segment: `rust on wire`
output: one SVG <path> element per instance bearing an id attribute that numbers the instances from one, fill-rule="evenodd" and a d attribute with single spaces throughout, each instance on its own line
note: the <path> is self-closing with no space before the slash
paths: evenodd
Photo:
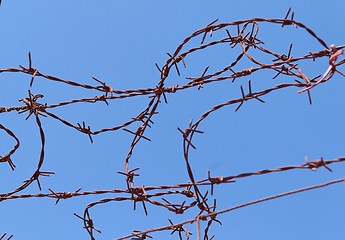
<path id="1" fill-rule="evenodd" d="M 330 164 L 345 162 L 345 158 L 341 157 L 329 160 L 319 159 L 310 162 L 306 157 L 306 162 L 300 165 L 285 166 L 248 172 L 241 172 L 234 175 L 214 176 L 208 171 L 203 179 L 196 179 L 195 168 L 190 160 L 190 151 L 196 149 L 195 136 L 203 133 L 198 127 L 204 120 L 217 111 L 226 107 L 232 107 L 236 112 L 244 106 L 244 102 L 255 100 L 265 104 L 264 97 L 272 92 L 281 91 L 291 88 L 299 88 L 298 93 L 307 92 L 310 104 L 312 102 L 311 95 L 313 88 L 331 79 L 334 75 L 345 76 L 340 70 L 345 61 L 342 57 L 345 46 L 328 45 L 311 29 L 302 23 L 295 20 L 295 13 L 289 8 L 284 18 L 278 19 L 255 18 L 219 24 L 217 19 L 186 37 L 172 53 L 167 53 L 167 60 L 162 64 L 155 63 L 160 76 L 155 85 L 149 88 L 129 89 L 122 90 L 115 88 L 93 76 L 95 86 L 46 74 L 33 67 L 31 52 L 28 53 L 28 67 L 0 69 L 0 73 L 20 73 L 29 76 L 28 88 L 32 87 L 35 79 L 39 78 L 48 82 L 53 81 L 62 85 L 92 92 L 88 97 L 72 99 L 49 104 L 43 102 L 45 98 L 43 94 L 34 94 L 28 89 L 28 95 L 23 97 L 18 106 L 0 106 L 0 114 L 15 112 L 19 114 L 28 113 L 24 120 L 34 120 L 40 141 L 40 152 L 37 158 L 37 167 L 23 184 L 10 191 L 0 194 L 0 202 L 16 199 L 39 198 L 52 199 L 56 204 L 63 200 L 91 195 L 99 196 L 99 200 L 88 204 L 81 215 L 73 214 L 82 221 L 84 228 L 91 239 L 96 239 L 96 233 L 102 233 L 96 228 L 90 213 L 91 209 L 104 204 L 125 201 L 133 203 L 133 209 L 137 210 L 137 202 L 141 205 L 144 213 L 148 216 L 150 207 L 157 207 L 182 216 L 193 208 L 197 213 L 195 217 L 178 223 L 168 219 L 170 224 L 141 231 L 135 229 L 128 235 L 117 239 L 141 239 L 154 238 L 154 233 L 165 231 L 182 239 L 190 239 L 193 233 L 197 239 L 213 239 L 215 235 L 210 232 L 214 223 L 222 225 L 217 216 L 241 208 L 297 193 L 328 186 L 345 180 L 341 179 L 284 193 L 216 211 L 217 195 L 215 188 L 229 183 L 237 184 L 236 179 L 302 169 L 315 171 L 320 168 L 324 168 L 331 172 Z M 88 135 L 90 142 L 94 142 L 92 136 L 122 130 L 132 137 L 124 162 L 124 170 L 116 172 L 124 176 L 125 188 L 88 191 L 75 190 L 58 192 L 48 188 L 46 193 L 27 193 L 21 192 L 36 181 L 38 189 L 42 190 L 41 181 L 43 176 L 49 176 L 55 172 L 42 170 L 45 157 L 46 134 L 41 120 L 42 116 L 84 134 Z M 244 80 L 237 95 L 224 102 L 215 105 L 206 111 L 197 119 L 189 122 L 188 128 L 176 127 L 182 136 L 185 170 L 189 179 L 185 182 L 169 185 L 147 186 L 137 186 L 134 181 L 139 175 L 139 169 L 131 160 L 134 150 L 139 142 L 144 139 L 150 142 L 148 129 L 153 128 L 155 116 L 159 114 L 158 108 L 162 102 L 168 103 L 167 95 L 179 93 L 190 88 L 201 89 L 212 83 L 227 81 L 232 84 L 236 80 Z M 58 114 L 53 110 L 77 104 L 96 104 L 105 102 L 108 107 L 110 101 L 133 98 L 147 96 L 148 103 L 140 112 L 120 124 L 97 129 L 81 121 L 76 124 Z M 304 30 L 321 46 L 318 52 L 309 52 L 301 56 L 293 56 L 292 51 L 293 43 L 286 47 L 287 52 L 283 53 L 274 52 L 265 45 L 265 39 L 259 39 L 259 26 L 269 24 L 286 28 L 291 26 Z M 181 76 L 180 66 L 187 68 L 186 60 L 196 52 L 224 44 L 231 50 L 236 48 L 239 52 L 232 62 L 223 68 L 213 71 L 209 64 L 195 77 L 186 77 L 185 82 L 168 86 L 168 79 L 171 73 L 171 68 L 175 69 L 177 76 Z M 8 163 L 11 169 L 15 170 L 16 153 L 21 143 L 16 134 L 5 125 L 0 124 L 0 130 L 4 131 L 7 137 L 15 141 L 14 146 L 4 155 L 0 157 L 0 162 Z M 301 67 L 304 61 L 327 58 L 329 63 L 322 74 L 310 78 Z M 271 79 L 284 79 L 284 83 L 274 84 L 262 90 L 256 90 L 254 72 L 271 70 Z M 254 53 L 258 52 L 269 56 L 273 60 L 267 64 Z M 251 63 L 250 67 L 244 68 L 239 65 L 245 59 Z M 190 47 L 191 40 L 198 40 L 198 46 Z M 191 223 L 196 224 L 196 232 L 188 228 Z M 104 194 L 111 194 L 112 197 L 104 198 Z M 5 240 L 6 232 L 0 238 Z M 11 239 L 12 235 L 6 239 Z"/>

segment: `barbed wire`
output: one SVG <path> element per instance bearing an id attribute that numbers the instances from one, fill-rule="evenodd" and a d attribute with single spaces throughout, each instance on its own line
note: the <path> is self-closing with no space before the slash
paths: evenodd
<path id="1" fill-rule="evenodd" d="M 237 179 L 299 169 L 315 170 L 323 167 L 332 172 L 328 165 L 345 161 L 345 157 L 328 160 L 322 158 L 299 165 L 286 166 L 226 176 L 211 177 L 210 170 L 206 179 L 195 179 L 194 170 L 190 162 L 190 148 L 196 148 L 193 142 L 195 135 L 204 133 L 198 129 L 201 122 L 220 109 L 235 104 L 237 112 L 247 101 L 254 100 L 264 103 L 263 97 L 273 92 L 293 88 L 301 89 L 297 93 L 307 92 L 310 104 L 312 103 L 311 94 L 312 88 L 331 79 L 336 73 L 345 76 L 338 68 L 345 63 L 345 59 L 337 60 L 343 53 L 345 46 L 328 45 L 312 30 L 302 23 L 294 20 L 294 13 L 289 9 L 284 19 L 255 18 L 225 23 L 216 24 L 218 20 L 213 21 L 203 28 L 196 31 L 184 39 L 172 54 L 167 52 L 168 58 L 162 66 L 155 64 L 161 75 L 156 87 L 136 89 L 118 90 L 94 76 L 95 85 L 86 84 L 49 75 L 42 72 L 37 68 L 33 67 L 31 53 L 28 54 L 28 67 L 0 69 L 0 73 L 22 73 L 31 77 L 29 87 L 33 86 L 35 79 L 40 78 L 83 90 L 96 91 L 98 95 L 92 97 L 72 99 L 51 104 L 43 103 L 44 94 L 35 94 L 28 90 L 28 95 L 19 101 L 23 104 L 19 106 L 0 106 L 0 114 L 15 112 L 19 114 L 27 113 L 26 120 L 33 116 L 39 132 L 40 138 L 40 152 L 36 169 L 24 183 L 11 191 L 0 194 L 0 202 L 16 199 L 39 198 L 51 198 L 55 200 L 55 204 L 62 200 L 89 195 L 98 195 L 111 194 L 116 196 L 109 198 L 103 198 L 87 205 L 82 215 L 74 213 L 76 217 L 82 220 L 84 227 L 91 239 L 96 239 L 95 232 L 101 232 L 95 226 L 90 213 L 90 209 L 109 202 L 133 201 L 135 211 L 137 202 L 141 204 L 147 216 L 148 212 L 146 205 L 150 205 L 164 209 L 177 214 L 183 214 L 190 209 L 197 209 L 199 212 L 194 218 L 175 224 L 169 219 L 170 225 L 142 231 L 134 230 L 131 234 L 117 239 L 137 239 L 154 238 L 148 234 L 155 232 L 169 231 L 173 234 L 177 233 L 179 239 L 189 239 L 192 233 L 187 229 L 186 224 L 197 223 L 196 237 L 201 240 L 201 232 L 200 221 L 207 221 L 207 226 L 203 229 L 204 239 L 211 239 L 215 236 L 209 236 L 209 230 L 213 222 L 221 223 L 216 216 L 241 208 L 293 194 L 328 186 L 337 183 L 344 182 L 344 178 L 325 183 L 288 192 L 242 204 L 222 210 L 216 210 L 216 195 L 212 203 L 208 198 L 208 194 L 214 195 L 214 185 L 220 185 L 230 183 L 236 183 Z M 167 94 L 177 94 L 182 91 L 191 88 L 203 88 L 209 84 L 224 81 L 234 82 L 238 79 L 249 76 L 256 72 L 270 69 L 274 79 L 281 75 L 293 80 L 270 87 L 260 91 L 253 91 L 252 81 L 248 80 L 247 93 L 244 86 L 240 86 L 241 97 L 232 99 L 214 106 L 202 114 L 197 121 L 189 123 L 189 127 L 185 129 L 177 128 L 183 138 L 183 151 L 186 168 L 189 178 L 189 182 L 170 185 L 148 186 L 136 186 L 133 179 L 139 175 L 137 167 L 132 168 L 130 162 L 135 147 L 142 139 L 152 141 L 145 135 L 147 128 L 153 127 L 153 117 L 158 114 L 158 106 L 163 102 L 168 103 Z M 57 192 L 50 188 L 48 193 L 36 193 L 26 194 L 20 193 L 36 181 L 41 192 L 41 177 L 51 175 L 55 172 L 41 170 L 45 159 L 45 131 L 41 121 L 41 117 L 50 118 L 89 137 L 91 144 L 95 135 L 122 130 L 134 136 L 124 160 L 124 170 L 117 173 L 125 177 L 127 189 L 117 189 L 84 191 L 80 188 L 72 192 Z M 145 108 L 128 120 L 118 125 L 105 128 L 94 129 L 83 121 L 76 124 L 54 113 L 54 109 L 78 103 L 106 103 L 118 99 L 133 98 L 147 96 L 151 99 Z M 187 68 L 186 59 L 196 52 L 226 43 L 232 48 L 238 48 L 241 52 L 230 65 L 209 73 L 210 68 L 206 67 L 199 77 L 187 77 L 184 85 L 165 86 L 170 73 L 175 69 L 177 75 L 181 76 L 180 66 Z M 295 57 L 291 55 L 293 44 L 289 45 L 287 54 L 275 52 L 267 48 L 264 42 L 258 38 L 260 24 L 271 24 L 282 28 L 292 27 L 303 29 L 321 45 L 321 50 Z M 305 74 L 299 63 L 310 59 L 314 60 L 321 58 L 329 58 L 329 65 L 321 76 L 310 77 Z M 10 168 L 14 171 L 15 167 L 14 155 L 20 146 L 20 140 L 12 130 L 1 124 L 0 128 L 11 138 L 15 140 L 15 146 L 4 155 L 0 157 L 0 162 L 9 164 Z M 264 63 L 251 52 L 259 52 L 272 59 L 271 63 Z M 224 31 L 227 36 L 208 42 L 207 36 L 214 38 L 216 32 Z M 169 200 L 169 196 L 180 196 L 183 201 L 178 204 L 172 204 Z M 186 47 L 190 42 L 201 36 L 201 43 L 195 47 Z M 245 59 L 253 64 L 248 68 L 241 68 L 239 63 Z M 201 189 L 200 185 L 210 187 L 210 191 Z M 5 232 L 0 239 L 5 238 Z M 230 34 L 235 30 L 236 35 Z"/>

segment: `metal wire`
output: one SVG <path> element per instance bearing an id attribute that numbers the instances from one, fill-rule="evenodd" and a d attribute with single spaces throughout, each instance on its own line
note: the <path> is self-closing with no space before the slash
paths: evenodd
<path id="1" fill-rule="evenodd" d="M 198 128 L 201 122 L 215 112 L 229 105 L 236 105 L 236 112 L 248 101 L 254 100 L 264 103 L 263 97 L 273 92 L 293 88 L 299 88 L 301 93 L 306 91 L 311 104 L 311 97 L 310 92 L 313 84 L 328 81 L 337 73 L 344 75 L 339 69 L 345 62 L 344 60 L 336 61 L 343 51 L 344 46 L 329 48 L 325 42 L 312 30 L 303 24 L 293 19 L 294 15 L 290 8 L 284 19 L 273 19 L 257 18 L 217 24 L 217 19 L 205 27 L 194 32 L 183 40 L 173 53 L 168 53 L 168 58 L 162 67 L 156 66 L 160 73 L 160 79 L 155 87 L 139 89 L 118 90 L 98 79 L 93 78 L 97 84 L 90 85 L 45 74 L 33 67 L 31 54 L 28 55 L 29 63 L 28 67 L 0 69 L 0 73 L 21 73 L 31 76 L 29 85 L 32 86 L 37 78 L 41 78 L 47 81 L 53 81 L 75 88 L 98 91 L 99 95 L 93 97 L 73 99 L 52 104 L 43 104 L 44 95 L 40 94 L 34 94 L 29 90 L 27 96 L 20 101 L 24 104 L 17 106 L 6 106 L 0 107 L 0 114 L 6 114 L 12 112 L 27 113 L 27 118 L 34 117 L 40 136 L 40 152 L 36 169 L 24 183 L 11 191 L 0 194 L 0 202 L 16 199 L 39 198 L 51 198 L 56 200 L 55 204 L 62 200 L 90 195 L 100 196 L 100 200 L 86 205 L 83 215 L 74 214 L 83 221 L 84 227 L 91 239 L 96 239 L 95 232 L 101 232 L 95 226 L 90 213 L 90 209 L 108 202 L 130 201 L 134 203 L 134 208 L 140 201 L 147 215 L 147 204 L 178 214 L 182 214 L 189 209 L 199 209 L 200 213 L 194 218 L 175 224 L 170 220 L 170 225 L 141 231 L 135 231 L 118 239 L 144 239 L 154 232 L 169 231 L 180 239 L 189 239 L 191 234 L 186 224 L 195 223 L 197 227 L 197 239 L 201 239 L 200 220 L 207 221 L 207 226 L 203 229 L 204 239 L 213 239 L 208 236 L 212 222 L 219 222 L 217 216 L 241 208 L 293 194 L 327 186 L 344 181 L 344 179 L 338 179 L 330 182 L 288 192 L 246 203 L 222 210 L 216 210 L 216 201 L 210 203 L 207 197 L 208 192 L 203 191 L 199 186 L 209 186 L 212 195 L 214 185 L 218 185 L 230 183 L 234 184 L 237 179 L 299 169 L 314 170 L 323 166 L 330 171 L 329 164 L 345 162 L 345 157 L 328 160 L 321 159 L 294 166 L 286 166 L 233 175 L 211 177 L 211 172 L 206 179 L 195 179 L 192 166 L 189 160 L 190 149 L 195 147 L 193 140 L 196 134 L 203 134 Z M 199 117 L 195 122 L 191 122 L 187 129 L 178 128 L 183 138 L 183 150 L 186 168 L 189 176 L 189 182 L 171 185 L 149 186 L 135 186 L 134 178 L 139 176 L 138 172 L 139 168 L 130 168 L 130 162 L 134 149 L 141 140 L 150 140 L 145 134 L 147 128 L 152 126 L 154 117 L 158 114 L 157 108 L 163 101 L 167 103 L 167 94 L 178 94 L 184 90 L 191 88 L 201 89 L 209 84 L 224 81 L 233 82 L 237 79 L 249 76 L 263 70 L 269 70 L 274 74 L 274 78 L 281 74 L 288 79 L 294 79 L 257 92 L 252 90 L 252 81 L 248 81 L 248 91 L 245 93 L 244 87 L 240 85 L 241 97 L 232 99 L 214 106 Z M 20 193 L 35 181 L 41 191 L 41 177 L 51 175 L 55 172 L 41 170 L 45 157 L 45 132 L 41 121 L 41 117 L 47 117 L 88 136 L 92 143 L 94 135 L 123 130 L 134 136 L 124 160 L 124 171 L 119 173 L 125 177 L 127 189 L 96 190 L 92 191 L 56 192 L 49 188 L 49 193 L 36 193 L 26 194 Z M 134 117 L 118 125 L 95 130 L 84 122 L 75 124 L 64 118 L 55 114 L 54 109 L 78 103 L 107 103 L 119 99 L 147 96 L 151 98 L 147 106 Z M 196 52 L 206 49 L 210 49 L 219 44 L 228 44 L 233 48 L 238 48 L 241 52 L 232 63 L 220 70 L 209 73 L 208 66 L 199 77 L 187 78 L 187 84 L 173 86 L 165 86 L 171 72 L 175 70 L 180 75 L 179 66 L 187 67 L 185 59 Z M 317 52 L 309 52 L 302 56 L 291 57 L 292 43 L 287 54 L 278 53 L 267 48 L 263 41 L 258 39 L 259 25 L 268 24 L 286 28 L 291 26 L 304 30 L 321 45 L 321 49 Z M 330 58 L 330 64 L 327 69 L 327 73 L 322 77 L 307 77 L 298 64 L 308 59 Z M 8 163 L 12 170 L 15 170 L 14 157 L 16 152 L 20 146 L 20 140 L 15 133 L 0 123 L 0 129 L 16 142 L 6 155 L 0 157 L 0 162 Z M 249 52 L 260 52 L 271 57 L 273 61 L 266 64 Z M 183 200 L 181 204 L 171 204 L 168 198 L 173 195 L 180 196 Z M 245 58 L 253 63 L 252 67 L 243 69 L 238 65 Z M 187 44 L 201 36 L 201 44 L 195 47 L 187 48 Z M 226 32 L 225 37 L 207 42 L 209 35 L 216 39 L 216 32 Z M 111 193 L 118 196 L 111 198 L 105 198 L 101 196 Z M 230 34 L 234 29 L 238 30 L 236 35 Z M 138 123 L 140 127 L 131 127 Z M 4 239 L 5 233 L 0 239 Z M 234 70 L 236 66 L 239 70 Z"/>

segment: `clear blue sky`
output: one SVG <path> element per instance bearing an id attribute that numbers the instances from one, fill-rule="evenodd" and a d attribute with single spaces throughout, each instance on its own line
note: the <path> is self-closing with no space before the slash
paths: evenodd
<path id="1" fill-rule="evenodd" d="M 167 58 L 166 52 L 173 52 L 185 37 L 217 18 L 221 23 L 256 17 L 283 18 L 290 6 L 295 13 L 295 20 L 302 22 L 312 29 L 328 44 L 344 45 L 344 1 L 180 1 L 49 1 L 37 0 L 27 1 L 3 0 L 0 9 L 1 41 L 0 48 L 0 69 L 27 65 L 27 53 L 31 52 L 34 66 L 43 73 L 88 84 L 95 84 L 91 77 L 95 76 L 119 90 L 155 87 L 160 77 L 154 64 L 163 65 Z M 322 157 L 330 159 L 344 156 L 345 132 L 344 115 L 345 79 L 338 74 L 330 81 L 312 90 L 313 105 L 309 105 L 306 94 L 297 95 L 298 88 L 275 92 L 263 98 L 267 103 L 248 102 L 235 114 L 235 106 L 226 107 L 208 118 L 199 128 L 206 132 L 193 140 L 198 149 L 191 153 L 191 162 L 197 179 L 206 178 L 209 168 L 214 175 L 230 176 L 243 172 L 303 164 L 306 155 L 312 160 Z M 344 239 L 345 188 L 343 183 L 252 206 L 218 216 L 224 226 L 215 225 L 211 232 L 217 235 L 214 239 Z M 53 119 L 41 119 L 46 135 L 46 153 L 43 171 L 55 171 L 55 175 L 40 179 L 43 193 L 49 193 L 48 188 L 58 191 L 72 192 L 80 188 L 84 191 L 127 188 L 123 178 L 115 172 L 124 170 L 124 161 L 132 136 L 123 131 L 95 136 L 92 145 L 87 136 L 70 129 Z M 215 105 L 240 96 L 239 84 L 247 84 L 248 78 L 234 85 L 227 83 L 210 85 L 199 91 L 190 90 L 168 95 L 168 104 L 161 104 L 158 110 L 160 114 L 153 118 L 155 125 L 145 133 L 153 142 L 139 142 L 131 160 L 131 168 L 140 167 L 140 177 L 135 179 L 135 185 L 140 186 L 183 183 L 188 181 L 182 150 L 182 138 L 176 127 L 186 128 L 191 119 L 197 120 L 200 115 Z M 54 199 L 40 198 L 9 200 L 0 203 L 0 233 L 14 234 L 14 239 L 89 239 L 81 223 L 72 213 L 81 214 L 88 203 L 116 195 L 99 195 L 62 200 L 55 206 Z M 345 164 L 332 164 L 333 174 L 322 168 L 316 172 L 301 170 L 242 179 L 235 183 L 215 188 L 219 210 L 257 199 L 325 182 L 344 177 Z M 95 233 L 96 239 L 114 239 L 128 234 L 134 229 L 144 230 L 169 224 L 168 217 L 176 223 L 194 217 L 194 212 L 178 216 L 148 205 L 149 216 L 145 216 L 141 204 L 134 212 L 132 203 L 121 202 L 104 204 L 91 210 L 91 215 L 97 228 L 102 229 L 102 234 Z M 11 191 L 29 177 L 35 169 L 40 149 L 40 139 L 34 118 L 25 121 L 25 116 L 12 112 L 0 115 L 0 123 L 10 128 L 21 139 L 21 147 L 12 158 L 17 167 L 13 173 L 6 163 L 0 165 L 0 193 Z M 120 124 L 141 111 L 150 100 L 146 97 L 112 101 L 107 108 L 105 104 L 89 105 L 82 104 L 56 109 L 54 113 L 74 123 L 85 121 L 95 130 Z M 273 28 L 265 25 L 261 39 L 274 49 L 286 52 L 290 41 L 294 42 L 292 55 L 302 55 L 312 51 L 318 51 L 324 48 L 301 30 L 292 31 L 287 40 L 280 27 Z M 97 93 L 67 86 L 37 78 L 30 91 L 45 95 L 44 101 L 50 104 L 82 97 L 94 97 Z M 20 106 L 19 100 L 28 95 L 30 76 L 11 73 L 1 73 L 0 106 Z M 235 54 L 228 52 L 211 52 L 191 59 L 185 72 L 187 76 L 200 75 L 205 67 L 210 65 L 216 69 L 233 60 Z M 272 72 L 252 76 L 253 86 L 258 91 L 285 81 L 284 77 L 272 81 Z M 314 63 L 308 62 L 303 66 L 307 74 L 315 76 L 323 73 L 328 66 L 326 59 Z M 4 154 L 13 143 L 2 131 L 0 137 L 0 154 Z M 166 82 L 166 86 L 186 83 L 186 79 L 173 76 Z M 22 193 L 38 193 L 37 184 L 33 184 Z M 168 236 L 156 234 L 155 240 Z M 196 226 L 187 225 L 192 232 Z"/>

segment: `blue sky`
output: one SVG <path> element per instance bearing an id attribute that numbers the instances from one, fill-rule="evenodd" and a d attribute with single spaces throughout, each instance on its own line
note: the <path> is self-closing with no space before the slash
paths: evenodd
<path id="1" fill-rule="evenodd" d="M 185 37 L 219 17 L 219 23 L 256 17 L 283 18 L 288 8 L 292 7 L 296 19 L 315 31 L 327 44 L 344 45 L 343 20 L 344 2 L 339 0 L 316 3 L 312 1 L 191 1 L 149 2 L 137 1 L 27 1 L 3 0 L 0 10 L 1 37 L 0 52 L 0 70 L 29 64 L 27 54 L 31 52 L 34 67 L 43 73 L 88 84 L 95 84 L 92 75 L 119 90 L 155 87 L 161 78 L 154 64 L 162 66 L 168 58 L 165 52 L 173 52 Z M 344 78 L 337 74 L 328 82 L 312 90 L 313 104 L 309 105 L 306 94 L 297 94 L 298 89 L 289 89 L 264 96 L 265 104 L 255 101 L 246 102 L 240 110 L 235 113 L 236 106 L 225 107 L 208 118 L 199 127 L 206 133 L 196 136 L 193 142 L 198 148 L 191 152 L 191 163 L 197 180 L 206 178 L 208 169 L 214 175 L 225 176 L 304 163 L 306 154 L 311 161 L 318 158 L 331 159 L 343 157 L 345 140 L 344 111 Z M 345 210 L 345 197 L 344 184 L 337 184 L 325 188 L 290 196 L 241 209 L 218 216 L 224 226 L 211 225 L 216 239 L 344 239 L 343 214 Z M 47 178 L 40 178 L 43 194 L 49 190 L 72 192 L 80 188 L 84 191 L 104 189 L 126 189 L 125 180 L 117 171 L 124 171 L 124 160 L 133 136 L 123 131 L 113 132 L 94 136 L 94 144 L 90 143 L 88 137 L 50 118 L 41 118 L 46 135 L 46 155 L 43 170 L 57 173 Z M 187 129 L 190 119 L 196 120 L 213 106 L 241 96 L 239 86 L 247 84 L 248 78 L 244 78 L 232 85 L 228 82 L 212 84 L 200 90 L 188 90 L 168 95 L 168 103 L 159 105 L 159 114 L 153 118 L 155 125 L 145 133 L 152 142 L 141 141 L 136 147 L 130 162 L 131 168 L 140 167 L 140 177 L 135 179 L 135 185 L 142 186 L 183 183 L 189 181 L 183 157 L 181 133 L 176 128 Z M 56 206 L 54 199 L 36 198 L 3 201 L 0 205 L 0 235 L 5 232 L 15 235 L 13 239 L 89 239 L 80 221 L 73 213 L 81 214 L 88 203 L 104 198 L 120 196 L 109 194 L 74 198 L 60 201 Z M 333 180 L 344 177 L 345 165 L 340 163 L 331 165 L 332 173 L 323 168 L 316 171 L 298 170 L 241 179 L 234 183 L 215 187 L 218 210 L 272 195 Z M 195 217 L 195 211 L 179 216 L 148 205 L 149 217 L 145 215 L 140 203 L 135 212 L 131 202 L 101 204 L 90 211 L 97 228 L 102 229 L 102 234 L 95 233 L 96 239 L 114 239 L 128 234 L 134 229 L 144 230 L 169 224 L 168 217 L 175 223 Z M 36 123 L 32 117 L 25 121 L 25 116 L 13 112 L 0 115 L 0 123 L 11 129 L 21 141 L 21 147 L 12 158 L 17 167 L 13 173 L 7 164 L 0 164 L 0 193 L 8 192 L 20 185 L 35 170 L 40 149 L 40 140 Z M 142 111 L 150 99 L 143 97 L 113 100 L 108 107 L 104 104 L 80 104 L 55 109 L 53 113 L 75 123 L 84 121 L 95 129 L 118 125 Z M 21 106 L 18 100 L 27 96 L 27 90 L 44 95 L 44 101 L 50 104 L 77 98 L 96 96 L 95 92 L 72 87 L 38 78 L 30 89 L 30 76 L 12 73 L 1 73 L 0 106 Z M 287 51 L 290 41 L 295 43 L 291 54 L 296 56 L 322 50 L 322 46 L 300 29 L 274 27 L 264 24 L 260 29 L 261 38 L 272 50 Z M 188 60 L 184 76 L 198 76 L 208 64 L 214 70 L 234 60 L 236 55 L 229 48 L 197 54 Z M 271 71 L 251 76 L 254 89 L 261 90 L 289 80 L 283 77 L 273 80 Z M 301 66 L 309 76 L 321 75 L 328 66 L 328 59 L 307 63 Z M 4 154 L 14 143 L 1 131 L 0 136 L 0 154 Z M 173 75 L 166 81 L 166 86 L 186 84 L 186 78 Z M 33 184 L 22 193 L 38 193 L 37 184 Z M 188 225 L 189 229 L 195 232 L 195 225 Z M 155 239 L 167 238 L 157 233 Z"/>

